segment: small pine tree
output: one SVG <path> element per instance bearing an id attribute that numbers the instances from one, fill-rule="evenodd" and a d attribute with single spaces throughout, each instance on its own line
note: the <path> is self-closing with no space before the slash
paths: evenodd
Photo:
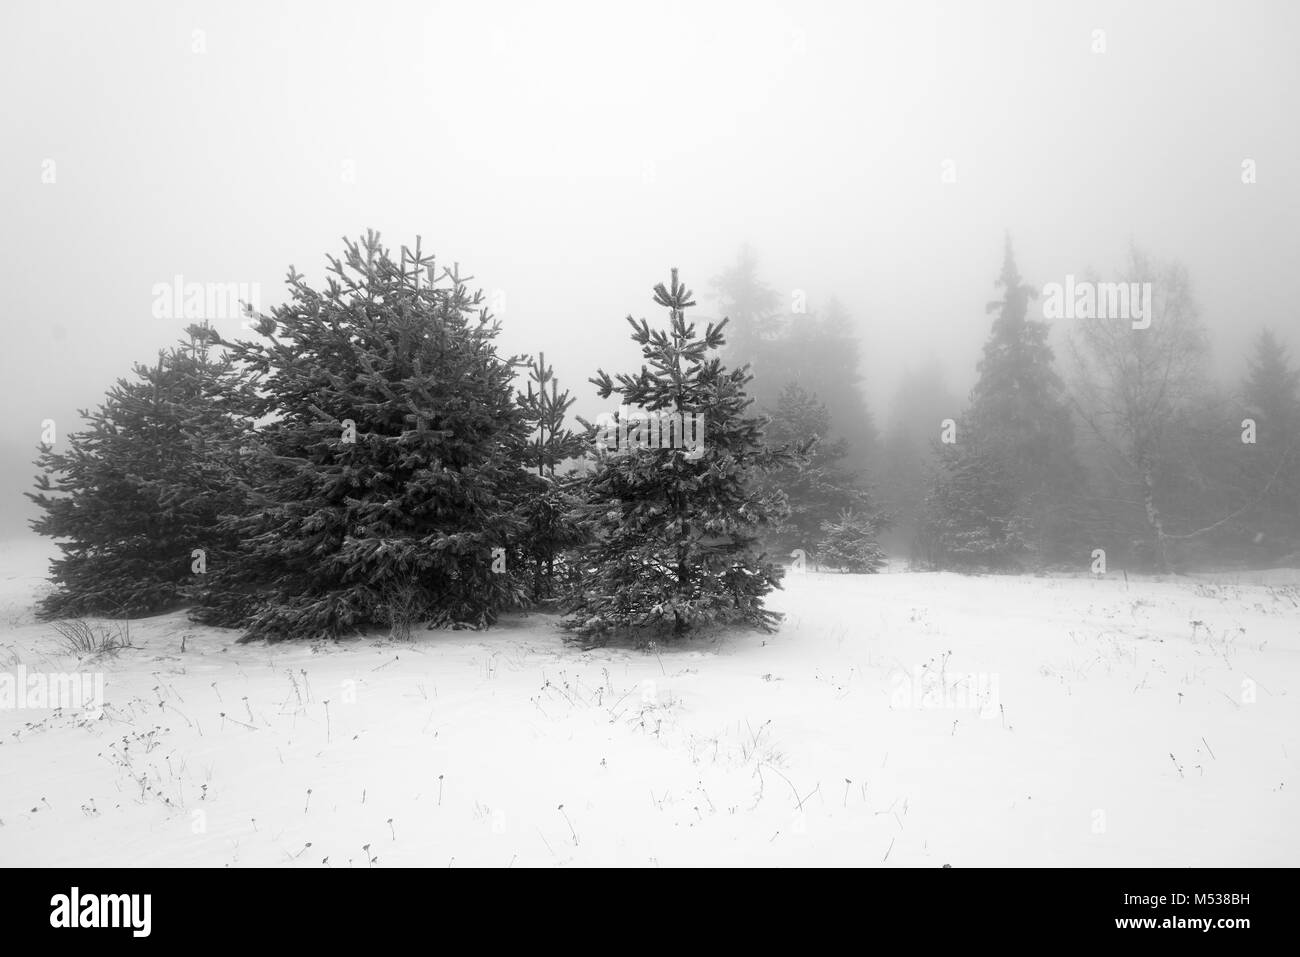
<path id="1" fill-rule="evenodd" d="M 592 380 L 603 400 L 618 393 L 624 411 L 606 420 L 612 430 L 636 429 L 635 435 L 645 439 L 645 418 L 626 416 L 626 409 L 641 410 L 659 424 L 658 438 L 601 454 L 587 485 L 586 514 L 593 523 L 595 538 L 584 554 L 580 587 L 573 599 L 568 625 L 588 640 L 622 629 L 637 629 L 643 635 L 669 629 L 676 636 L 708 623 L 739 623 L 770 630 L 781 616 L 763 607 L 763 597 L 780 583 L 783 570 L 758 550 L 758 534 L 784 511 L 780 498 L 757 491 L 752 480 L 760 470 L 789 463 L 790 453 L 766 449 L 763 442 L 764 419 L 745 415 L 751 401 L 744 390 L 750 378 L 745 370 L 726 370 L 714 353 L 724 345 L 723 322 L 708 325 L 702 337 L 684 315 L 696 303 L 673 269 L 670 284 L 655 286 L 655 302 L 669 311 L 669 330 L 651 330 L 646 321 L 627 318 L 645 360 L 640 373 L 612 378 L 602 370 Z M 690 419 L 695 416 L 692 432 L 697 443 L 663 441 L 672 427 L 681 437 Z M 592 440 L 600 447 L 600 426 L 590 426 Z"/>
<path id="2" fill-rule="evenodd" d="M 582 438 L 564 426 L 565 414 L 574 401 L 567 390 L 560 392 L 552 370 L 541 353 L 531 364 L 527 392 L 519 399 L 528 420 L 535 427 L 526 455 L 531 489 L 522 507 L 525 525 L 520 551 L 532 570 L 530 586 L 532 601 L 542 602 L 556 597 L 557 560 L 562 561 L 565 553 L 586 541 L 588 532 L 577 516 L 582 503 L 578 490 L 582 480 L 572 475 L 556 475 L 557 466 L 584 453 L 585 444 Z"/>
<path id="3" fill-rule="evenodd" d="M 845 511 L 834 521 L 826 521 L 821 524 L 822 537 L 817 546 L 816 554 L 819 564 L 857 574 L 878 572 L 886 563 L 886 556 L 876 541 L 880 532 L 880 521 L 876 517 Z"/>
<path id="4" fill-rule="evenodd" d="M 919 548 L 933 566 L 963 570 L 987 569 L 1012 570 L 1031 554 L 1033 542 L 1027 537 L 1028 520 L 1018 512 L 1014 480 L 997 451 L 986 446 L 966 445 L 939 445 L 938 462 L 924 509 L 924 516 L 919 533 Z"/>
<path id="5" fill-rule="evenodd" d="M 248 389 L 227 355 L 212 355 L 201 330 L 196 330 L 188 346 L 160 353 L 156 365 L 136 364 L 133 379 L 120 378 L 94 412 L 81 411 L 87 428 L 66 438 L 67 450 L 43 449 L 38 459 L 37 494 L 26 493 L 45 513 L 31 523 L 36 532 L 56 539 L 62 555 L 50 564 L 55 590 L 41 601 L 40 610 L 46 616 L 151 614 L 182 604 L 194 594 L 208 565 L 220 563 L 235 550 L 235 541 L 215 529 L 221 514 L 241 509 L 242 490 L 229 481 L 216 450 L 249 434 L 252 422 L 238 413 L 236 400 Z"/>
<path id="6" fill-rule="evenodd" d="M 525 596 L 512 549 L 522 535 L 528 421 L 512 385 L 517 359 L 498 357 L 493 341 L 500 329 L 456 268 L 438 270 L 418 245 L 395 261 L 372 230 L 361 242 L 347 241 L 342 258 L 330 257 L 330 279 L 319 291 L 291 268 L 288 279 L 292 299 L 259 320 L 263 340 L 234 343 L 231 352 L 259 379 L 259 416 L 268 419 L 244 450 L 252 488 L 249 510 L 226 526 L 247 545 L 238 563 L 221 570 L 198 618 L 247 628 L 246 639 L 336 636 L 377 624 L 403 630 L 414 619 L 436 625 L 486 625 Z"/>

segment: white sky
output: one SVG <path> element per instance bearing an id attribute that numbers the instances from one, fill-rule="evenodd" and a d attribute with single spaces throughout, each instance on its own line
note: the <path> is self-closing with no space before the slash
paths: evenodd
<path id="1" fill-rule="evenodd" d="M 181 273 L 189 282 L 260 282 L 264 307 L 279 301 L 289 263 L 318 279 L 341 237 L 377 227 L 394 248 L 422 233 L 425 246 L 505 295 L 503 345 L 510 351 L 544 350 L 585 411 L 595 408 L 586 376 L 639 364 L 622 316 L 655 314 L 649 291 L 675 264 L 699 294 L 745 240 L 757 246 L 767 280 L 784 294 L 803 288 L 813 307 L 835 294 L 854 312 L 864 341 L 868 395 L 882 426 L 901 370 L 934 352 L 961 392 L 971 383 L 1006 228 L 1012 231 L 1022 274 L 1039 284 L 1120 266 L 1130 240 L 1188 266 L 1224 372 L 1236 373 L 1244 344 L 1262 322 L 1274 325 L 1300 350 L 1292 283 L 1300 253 L 1300 4 L 1286 2 L 624 3 L 42 3 L 9 1 L 0 12 L 0 198 L 7 339 L 0 361 L 8 411 L 0 428 L 7 484 L 25 484 L 42 418 L 75 428 L 74 408 L 95 402 L 114 378 L 177 338 L 184 323 L 153 318 L 151 286 Z M 1241 161 L 1256 160 L 1258 183 L 1242 185 Z M 940 182 L 943 160 L 955 162 L 957 183 Z M 1092 53 L 1093 29 L 1105 30 L 1106 53 Z M 57 181 L 40 181 L 52 158 Z M 207 52 L 192 52 L 199 29 Z"/>

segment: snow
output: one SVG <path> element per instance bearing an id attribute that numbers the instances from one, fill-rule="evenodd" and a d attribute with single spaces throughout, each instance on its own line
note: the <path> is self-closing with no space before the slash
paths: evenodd
<path id="1" fill-rule="evenodd" d="M 135 647 L 103 661 L 82 661 L 61 652 L 53 626 L 33 620 L 30 606 L 43 585 L 45 544 L 24 540 L 0 544 L 0 672 L 104 672 L 104 713 L 0 708 L 0 863 L 7 865 L 329 866 L 846 865 L 1294 866 L 1300 862 L 1300 574 L 1186 579 L 968 576 L 899 572 L 878 575 L 792 574 L 770 604 L 789 616 L 776 634 L 734 633 L 641 651 L 620 647 L 584 652 L 567 644 L 550 615 L 515 616 L 488 632 L 419 632 L 410 644 L 374 637 L 338 643 L 238 645 L 232 632 L 193 626 L 181 612 L 131 623 Z"/>

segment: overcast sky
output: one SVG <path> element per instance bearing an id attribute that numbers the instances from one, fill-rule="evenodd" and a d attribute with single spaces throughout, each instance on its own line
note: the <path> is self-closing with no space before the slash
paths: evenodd
<path id="1" fill-rule="evenodd" d="M 1300 4 L 1292 2 L 967 2 L 421 3 L 349 2 L 55 3 L 8 0 L 0 13 L 0 208 L 6 338 L 0 357 L 8 410 L 0 430 L 5 455 L 3 521 L 13 521 L 43 418 L 74 429 L 74 409 L 95 402 L 114 378 L 178 338 L 185 321 L 153 316 L 153 284 L 173 281 L 260 283 L 263 307 L 280 302 L 289 263 L 317 280 L 342 237 L 376 227 L 394 248 L 422 233 L 424 245 L 499 295 L 507 352 L 543 350 L 586 410 L 594 407 L 587 375 L 639 365 L 622 316 L 657 316 L 649 291 L 675 265 L 700 295 L 746 240 L 757 248 L 765 278 L 785 296 L 804 289 L 814 310 L 834 294 L 852 311 L 864 344 L 866 392 L 882 425 L 901 370 L 934 354 L 964 393 L 987 330 L 1005 229 L 1012 233 L 1022 274 L 1038 286 L 1090 270 L 1112 276 L 1131 242 L 1187 266 L 1224 375 L 1235 375 L 1248 337 L 1267 322 L 1300 347 L 1293 283 L 1300 257 Z M 1242 184 L 1245 159 L 1255 160 L 1257 183 Z"/>

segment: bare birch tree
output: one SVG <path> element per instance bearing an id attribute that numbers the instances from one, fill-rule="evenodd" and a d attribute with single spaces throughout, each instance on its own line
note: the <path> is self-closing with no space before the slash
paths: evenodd
<path id="1" fill-rule="evenodd" d="M 1176 467 L 1173 451 L 1179 431 L 1188 426 L 1203 379 L 1208 346 L 1185 268 L 1176 263 L 1160 263 L 1134 248 L 1120 281 L 1151 284 L 1149 325 L 1114 316 L 1075 319 L 1068 342 L 1075 369 L 1073 397 L 1076 410 L 1102 446 L 1112 454 L 1112 474 L 1131 493 L 1144 518 L 1157 565 L 1164 571 L 1171 571 L 1170 543 L 1181 536 L 1170 530 L 1163 501 L 1170 471 Z"/>

